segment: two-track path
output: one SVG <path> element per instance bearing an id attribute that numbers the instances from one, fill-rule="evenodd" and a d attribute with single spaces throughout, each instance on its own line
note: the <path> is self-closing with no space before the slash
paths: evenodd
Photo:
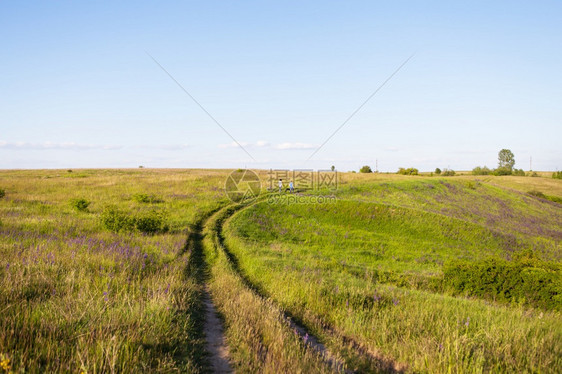
<path id="1" fill-rule="evenodd" d="M 222 322 L 215 307 L 210 293 L 205 283 L 204 287 L 203 300 L 205 322 L 203 327 L 206 341 L 206 349 L 209 356 L 210 369 L 216 373 L 229 373 L 233 372 L 228 346 L 226 341 Z M 353 373 L 353 371 L 346 368 L 345 363 L 334 355 L 307 327 L 294 321 L 287 312 L 277 305 L 289 325 L 306 343 L 309 349 L 313 350 L 335 372 Z M 372 364 L 373 372 L 401 372 L 402 370 L 393 362 L 374 354 L 351 338 L 346 337 L 329 327 L 324 327 L 323 335 L 339 339 L 342 343 L 354 349 L 356 355 L 363 360 Z M 222 233 L 222 222 L 218 229 L 219 240 L 221 249 L 231 262 L 237 274 L 247 287 L 259 297 L 267 298 L 269 297 L 260 290 L 247 278 L 239 267 L 237 259 L 224 244 Z M 223 211 L 220 210 L 196 225 L 191 236 L 194 241 L 193 250 L 198 250 L 202 260 L 201 266 L 205 267 L 202 250 L 203 229 L 206 223 L 212 219 L 214 215 L 219 214 Z M 230 214 L 234 214 L 239 209 L 235 209 Z M 241 209 L 247 208 L 254 204 L 250 204 Z M 222 209 L 228 209 L 228 206 Z"/>

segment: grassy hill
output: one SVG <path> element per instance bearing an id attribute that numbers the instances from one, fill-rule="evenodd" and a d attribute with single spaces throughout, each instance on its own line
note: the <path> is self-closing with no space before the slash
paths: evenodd
<path id="1" fill-rule="evenodd" d="M 226 244 L 237 258 L 243 271 L 263 292 L 279 302 L 293 315 L 322 337 L 327 326 L 359 341 L 368 349 L 406 364 L 415 371 L 442 372 L 451 370 L 472 371 L 547 371 L 560 366 L 562 330 L 560 311 L 562 304 L 562 268 L 560 264 L 562 229 L 562 206 L 506 187 L 503 179 L 495 178 L 485 181 L 472 178 L 398 177 L 384 175 L 346 176 L 336 192 L 337 203 L 281 205 L 263 202 L 241 211 L 228 222 L 225 229 Z M 345 349 L 334 346 L 344 357 Z"/>
<path id="2" fill-rule="evenodd" d="M 556 372 L 562 365 L 561 271 L 562 205 L 552 201 L 562 197 L 562 181 L 544 177 L 477 177 L 464 175 L 447 178 L 385 174 L 341 174 L 338 190 L 299 192 L 305 203 L 317 195 L 333 195 L 322 203 L 282 204 L 266 191 L 255 203 L 240 207 L 230 202 L 223 192 L 228 170 L 36 170 L 0 171 L 0 241 L 0 371 L 59 372 L 205 372 L 211 369 L 204 335 L 204 294 L 208 292 L 223 320 L 230 365 L 241 372 L 330 372 L 335 370 L 429 372 Z M 329 352 L 327 357 L 309 342 L 315 341 Z M 268 172 L 258 172 L 264 182 Z"/>

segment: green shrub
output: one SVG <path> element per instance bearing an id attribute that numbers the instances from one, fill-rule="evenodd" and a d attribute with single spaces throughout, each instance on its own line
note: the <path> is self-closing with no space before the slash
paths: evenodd
<path id="1" fill-rule="evenodd" d="M 70 200 L 70 203 L 72 207 L 78 211 L 84 212 L 88 211 L 88 206 L 91 204 L 86 199 L 80 198 L 78 199 L 74 199 Z"/>
<path id="2" fill-rule="evenodd" d="M 554 202 L 562 204 L 562 198 L 555 196 L 546 195 L 543 193 L 537 190 L 532 190 L 528 192 L 528 194 L 536 197 L 552 201 L 553 202 Z"/>
<path id="3" fill-rule="evenodd" d="M 533 172 L 528 175 L 531 177 L 539 177 L 538 173 L 534 172 Z"/>
<path id="4" fill-rule="evenodd" d="M 523 169 L 514 169 L 513 168 L 512 175 L 517 176 L 525 176 L 525 173 Z"/>
<path id="5" fill-rule="evenodd" d="M 497 176 L 513 175 L 512 174 L 512 169 L 511 169 L 507 167 L 499 167 L 495 169 L 494 168 L 493 174 Z"/>
<path id="6" fill-rule="evenodd" d="M 440 175 L 442 171 L 441 170 L 440 168 L 436 168 L 435 170 L 435 174 L 438 175 Z"/>
<path id="7" fill-rule="evenodd" d="M 159 203 L 163 202 L 163 200 L 155 195 L 151 195 L 142 193 L 139 193 L 132 195 L 132 199 L 140 203 Z"/>
<path id="8" fill-rule="evenodd" d="M 115 207 L 107 207 L 102 213 L 100 217 L 103 226 L 107 229 L 114 232 L 129 231 L 137 230 L 143 233 L 151 234 L 168 231 L 169 227 L 166 221 L 165 213 L 152 210 L 151 211 L 139 212 L 133 215 L 118 209 Z"/>
<path id="9" fill-rule="evenodd" d="M 456 294 L 464 294 L 497 301 L 522 303 L 532 306 L 547 309 L 562 310 L 562 264 L 550 262 L 545 262 L 525 254 L 512 261 L 494 258 L 483 260 L 478 262 L 456 261 L 444 265 L 444 288 L 449 290 Z"/>
<path id="10" fill-rule="evenodd" d="M 359 171 L 361 173 L 372 173 L 372 170 L 370 166 L 366 165 L 362 167 L 361 167 Z"/>
<path id="11" fill-rule="evenodd" d="M 100 217 L 102 225 L 107 229 L 114 232 L 129 231 L 133 229 L 135 225 L 134 218 L 130 217 L 126 212 L 121 211 L 115 207 L 106 207 L 103 211 Z"/>
<path id="12" fill-rule="evenodd" d="M 488 175 L 492 174 L 492 170 L 485 166 L 483 167 L 477 166 L 472 170 L 472 174 L 475 175 Z"/>
<path id="13" fill-rule="evenodd" d="M 160 232 L 166 232 L 169 230 L 169 226 L 166 223 L 163 214 L 155 211 L 150 211 L 150 212 L 139 214 L 135 219 L 135 226 L 138 231 L 149 234 L 152 234 Z"/>
<path id="14" fill-rule="evenodd" d="M 546 199 L 546 195 L 543 193 L 537 190 L 532 190 L 528 192 L 528 194 L 533 196 L 541 198 Z"/>
<path id="15" fill-rule="evenodd" d="M 0 198 L 3 198 L 5 195 L 5 190 L 1 188 L 0 189 Z"/>
<path id="16" fill-rule="evenodd" d="M 418 169 L 412 167 L 407 169 L 400 167 L 397 173 L 397 174 L 406 175 L 418 175 Z"/>
<path id="17" fill-rule="evenodd" d="M 552 178 L 557 179 L 562 179 L 562 171 L 557 171 L 552 174 Z"/>
<path id="18" fill-rule="evenodd" d="M 457 173 L 454 170 L 445 168 L 444 170 L 443 168 L 442 175 L 445 176 L 453 176 Z"/>

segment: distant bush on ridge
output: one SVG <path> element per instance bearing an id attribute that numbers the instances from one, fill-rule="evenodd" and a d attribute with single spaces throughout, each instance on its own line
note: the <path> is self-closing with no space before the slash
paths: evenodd
<path id="1" fill-rule="evenodd" d="M 418 169 L 411 167 L 406 169 L 402 167 L 401 166 L 397 172 L 397 174 L 406 175 L 418 175 L 419 171 Z"/>

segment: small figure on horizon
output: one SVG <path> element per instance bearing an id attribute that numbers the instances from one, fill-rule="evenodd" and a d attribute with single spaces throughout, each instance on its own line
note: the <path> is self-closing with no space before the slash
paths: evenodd
<path id="1" fill-rule="evenodd" d="M 289 185 L 290 193 L 293 193 L 294 192 L 294 188 L 293 181 L 290 181 Z"/>
<path id="2" fill-rule="evenodd" d="M 279 193 L 282 193 L 283 184 L 282 179 L 279 179 L 278 185 L 279 187 Z"/>

